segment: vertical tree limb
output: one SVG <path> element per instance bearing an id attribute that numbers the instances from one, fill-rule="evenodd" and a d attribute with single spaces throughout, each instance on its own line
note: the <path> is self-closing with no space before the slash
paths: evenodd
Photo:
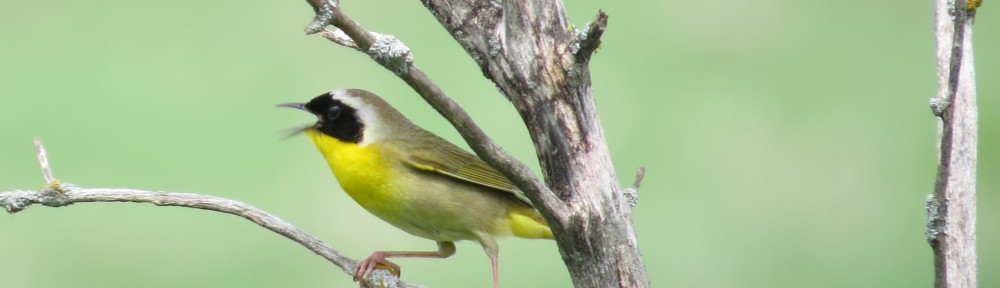
<path id="1" fill-rule="evenodd" d="M 927 209 L 928 214 L 926 235 L 934 253 L 935 277 L 935 288 L 977 287 L 976 228 L 976 193 L 977 137 L 978 121 L 972 41 L 972 28 L 976 9 L 981 2 L 975 0 L 937 0 L 935 12 L 936 19 L 938 96 L 931 99 L 931 109 L 939 119 L 939 162 L 934 194 L 928 197 Z"/>
<path id="2" fill-rule="evenodd" d="M 607 15 L 601 12 L 581 31 L 575 30 L 567 18 L 562 1 L 533 1 L 521 0 L 499 1 L 426 0 L 422 2 L 476 62 L 484 73 L 513 104 L 528 128 L 548 187 L 570 207 L 568 215 L 556 215 L 545 207 L 539 209 L 549 219 L 566 219 L 561 221 L 550 221 L 565 262 L 577 287 L 648 287 L 648 280 L 631 222 L 631 210 L 619 186 L 595 105 L 588 64 L 607 25 Z M 528 197 L 535 201 L 537 196 L 529 193 Z"/>

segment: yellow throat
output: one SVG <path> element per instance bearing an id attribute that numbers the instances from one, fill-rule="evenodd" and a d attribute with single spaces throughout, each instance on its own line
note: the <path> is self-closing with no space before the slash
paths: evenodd
<path id="1" fill-rule="evenodd" d="M 377 145 L 368 145 L 362 146 L 355 143 L 344 142 L 338 139 L 329 136 L 313 128 L 304 131 L 309 136 L 323 156 L 343 189 L 348 195 L 363 207 L 377 214 L 390 213 L 394 210 L 396 201 L 402 201 L 401 195 L 394 193 L 391 180 L 393 171 L 383 159 L 380 149 Z"/>

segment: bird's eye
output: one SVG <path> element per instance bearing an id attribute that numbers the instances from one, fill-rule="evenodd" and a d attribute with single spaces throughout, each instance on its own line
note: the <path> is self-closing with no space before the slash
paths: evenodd
<path id="1" fill-rule="evenodd" d="M 334 120 L 338 118 L 340 113 L 341 113 L 341 107 L 338 105 L 331 105 L 326 112 L 326 118 L 329 120 Z"/>

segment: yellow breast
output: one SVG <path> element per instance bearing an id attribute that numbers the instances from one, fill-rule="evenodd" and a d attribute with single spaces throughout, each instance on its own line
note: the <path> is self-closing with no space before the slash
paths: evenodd
<path id="1" fill-rule="evenodd" d="M 405 201 L 405 195 L 401 195 L 393 185 L 390 164 L 385 161 L 379 147 L 375 145 L 360 146 L 354 143 L 344 142 L 324 134 L 316 129 L 307 129 L 306 132 L 326 159 L 332 171 L 345 192 L 364 208 L 380 218 L 393 217 L 398 211 L 401 202 Z"/>

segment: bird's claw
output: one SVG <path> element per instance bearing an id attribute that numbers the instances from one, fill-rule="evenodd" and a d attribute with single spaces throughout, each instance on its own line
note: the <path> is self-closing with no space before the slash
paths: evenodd
<path id="1" fill-rule="evenodd" d="M 401 271 L 398 265 L 388 261 L 385 257 L 386 255 L 380 252 L 375 252 L 370 256 L 359 262 L 355 268 L 354 275 L 354 281 L 356 282 L 363 281 L 374 269 L 380 269 L 388 271 L 392 274 L 397 276 L 397 277 L 401 275 Z"/>

